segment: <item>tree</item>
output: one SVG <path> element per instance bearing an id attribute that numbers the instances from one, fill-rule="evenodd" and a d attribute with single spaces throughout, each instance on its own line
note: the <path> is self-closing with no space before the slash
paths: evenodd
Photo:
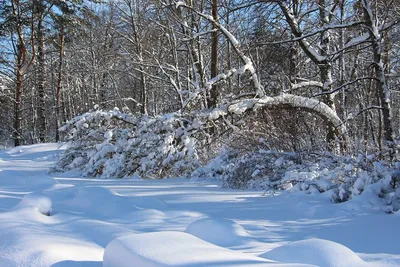
<path id="1" fill-rule="evenodd" d="M 33 7 L 34 17 L 37 24 L 36 28 L 37 54 L 37 86 L 36 84 L 38 95 L 38 107 L 37 111 L 38 115 L 39 137 L 39 141 L 43 143 L 46 141 L 46 126 L 45 103 L 45 72 L 46 74 L 45 65 L 45 44 L 44 27 L 43 25 L 45 17 L 49 12 L 48 8 L 45 2 L 41 0 L 33 0 Z"/>
<path id="2" fill-rule="evenodd" d="M 391 104 L 392 99 L 390 90 L 388 86 L 385 68 L 383 50 L 385 41 L 382 35 L 384 30 L 388 30 L 392 25 L 384 23 L 381 26 L 372 10 L 371 0 L 361 0 L 365 22 L 369 35 L 370 41 L 372 45 L 373 55 L 373 63 L 375 74 L 377 78 L 376 83 L 376 88 L 381 106 L 382 116 L 384 128 L 384 139 L 389 151 L 389 155 L 392 160 L 395 156 L 396 152 L 396 148 L 393 135 L 392 116 L 393 118 Z M 391 22 L 396 24 L 399 22 L 397 21 Z"/>
<path id="3" fill-rule="evenodd" d="M 34 19 L 32 10 L 32 6 L 28 1 L 12 0 L 10 4 L 11 6 L 11 13 L 7 19 L 12 23 L 12 34 L 16 33 L 16 40 L 12 36 L 13 49 L 16 57 L 15 68 L 15 82 L 14 113 L 14 129 L 13 133 L 14 143 L 15 146 L 21 146 L 22 136 L 22 106 L 23 82 L 24 77 L 32 65 L 35 59 L 34 30 Z M 29 47 L 24 35 L 26 28 L 28 28 L 28 34 L 30 34 L 30 54 L 28 51 Z"/>
<path id="4" fill-rule="evenodd" d="M 212 34 L 211 55 L 211 78 L 215 78 L 218 74 L 218 45 L 219 41 L 218 34 L 218 28 L 214 23 L 213 28 Z M 218 86 L 215 84 L 211 87 L 210 93 L 210 97 L 208 103 L 210 108 L 211 107 L 216 107 L 218 103 L 220 94 L 218 90 Z M 212 17 L 214 21 L 218 23 L 219 22 L 218 11 L 218 0 L 212 0 Z"/>

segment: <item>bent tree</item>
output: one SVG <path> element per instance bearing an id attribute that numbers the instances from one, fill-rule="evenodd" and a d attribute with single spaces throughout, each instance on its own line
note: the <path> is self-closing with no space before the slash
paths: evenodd
<path id="1" fill-rule="evenodd" d="M 213 16 L 207 15 L 192 9 L 193 8 L 180 2 L 178 7 L 190 9 L 213 24 L 213 28 L 221 32 L 230 44 L 237 55 L 241 60 L 243 65 L 237 69 L 233 69 L 215 76 L 212 75 L 211 79 L 206 84 L 208 85 L 206 90 L 213 90 L 216 84 L 226 80 L 231 76 L 241 74 L 244 72 L 249 72 L 254 89 L 255 98 L 251 99 L 242 100 L 238 102 L 234 101 L 216 108 L 210 112 L 209 120 L 214 120 L 228 114 L 238 114 L 248 110 L 253 110 L 262 107 L 274 109 L 275 108 L 295 108 L 311 112 L 316 114 L 324 120 L 329 130 L 328 135 L 329 141 L 333 141 L 335 138 L 344 133 L 344 125 L 338 116 L 337 116 L 333 100 L 326 103 L 322 103 L 318 100 L 290 94 L 283 94 L 271 97 L 266 96 L 252 61 L 250 57 L 246 56 L 241 47 L 240 43 L 232 33 L 228 30 Z M 323 67 L 326 72 L 321 76 L 326 78 L 327 90 L 331 88 L 332 80 L 330 72 L 330 66 L 327 61 L 327 66 Z M 323 56 L 317 56 L 313 50 L 311 54 L 315 55 L 316 60 L 322 61 Z M 328 95 L 327 100 L 333 97 Z"/>

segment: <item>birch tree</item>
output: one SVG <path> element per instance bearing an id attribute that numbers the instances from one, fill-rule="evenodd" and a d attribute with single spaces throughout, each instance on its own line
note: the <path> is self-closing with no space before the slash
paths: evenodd
<path id="1" fill-rule="evenodd" d="M 391 104 L 392 100 L 391 93 L 389 88 L 385 70 L 384 57 L 384 47 L 385 41 L 383 35 L 383 30 L 386 30 L 399 22 L 399 17 L 396 21 L 391 21 L 392 25 L 384 21 L 384 20 L 380 23 L 373 11 L 372 6 L 372 1 L 368 0 L 361 0 L 364 15 L 365 23 L 369 36 L 372 47 L 373 55 L 373 65 L 377 79 L 376 84 L 376 88 L 381 106 L 383 124 L 385 145 L 388 146 L 390 158 L 393 158 L 396 154 L 396 147 L 394 141 L 392 119 L 393 118 Z"/>

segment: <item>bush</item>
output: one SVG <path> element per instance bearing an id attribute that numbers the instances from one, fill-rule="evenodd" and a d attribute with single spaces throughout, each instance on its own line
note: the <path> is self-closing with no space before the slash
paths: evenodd
<path id="1" fill-rule="evenodd" d="M 400 163 L 391 163 L 377 160 L 373 157 L 367 157 L 360 155 L 356 158 L 335 156 L 331 154 L 306 154 L 287 153 L 263 150 L 242 154 L 237 151 L 226 149 L 224 153 L 204 167 L 196 171 L 193 175 L 198 177 L 206 173 L 209 177 L 218 176 L 222 181 L 223 186 L 236 189 L 262 189 L 268 192 L 285 191 L 285 190 L 323 193 L 329 191 L 332 202 L 344 202 L 362 194 L 367 188 L 371 187 L 377 197 L 381 198 L 383 204 L 388 206 L 388 211 L 400 209 L 400 175 L 398 169 Z"/>
<path id="2" fill-rule="evenodd" d="M 177 113 L 154 117 L 144 116 L 134 116 L 115 109 L 108 112 L 95 110 L 76 117 L 70 121 L 60 129 L 68 135 L 69 144 L 67 149 L 61 156 L 53 171 L 65 171 L 78 169 L 86 176 L 93 177 L 97 176 L 106 177 L 123 177 L 137 175 L 147 178 L 175 177 L 189 174 L 195 169 L 199 167 L 199 162 L 197 152 L 195 133 L 192 126 L 186 128 L 187 120 Z"/>
<path id="3" fill-rule="evenodd" d="M 238 189 L 264 189 L 267 193 L 286 190 L 322 193 L 327 191 L 333 202 L 345 202 L 359 195 L 367 190 L 380 198 L 387 212 L 400 210 L 400 163 L 392 162 L 378 161 L 376 157 L 359 155 L 355 157 L 336 156 L 329 153 L 304 151 L 300 153 L 269 150 L 265 139 L 252 136 L 238 140 L 236 134 L 222 135 L 228 133 L 223 123 L 209 122 L 206 115 L 172 113 L 154 117 L 142 115 L 134 115 L 114 109 L 108 112 L 95 110 L 76 117 L 59 129 L 67 134 L 69 141 L 67 150 L 62 154 L 53 171 L 79 170 L 83 175 L 90 177 L 127 177 L 136 175 L 145 178 L 187 177 L 220 179 L 223 186 Z M 226 141 L 228 146 L 220 147 Z M 236 144 L 230 147 L 229 142 Z M 216 157 L 214 151 L 219 151 Z"/>

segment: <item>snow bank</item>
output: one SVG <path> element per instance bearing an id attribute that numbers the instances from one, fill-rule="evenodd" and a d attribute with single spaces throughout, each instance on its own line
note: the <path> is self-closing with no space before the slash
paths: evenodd
<path id="1" fill-rule="evenodd" d="M 43 194 L 39 193 L 30 193 L 32 194 L 25 195 L 18 205 L 14 208 L 23 208 L 32 207 L 42 214 L 45 215 L 49 216 L 52 210 L 52 200 Z"/>
<path id="2" fill-rule="evenodd" d="M 280 262 L 312 264 L 322 267 L 357 267 L 376 266 L 372 264 L 362 261 L 361 258 L 348 248 L 338 243 L 321 239 L 308 239 L 306 240 L 298 241 L 287 244 L 260 255 L 260 257 L 278 261 Z"/>
<path id="3" fill-rule="evenodd" d="M 242 244 L 245 240 L 249 238 L 250 236 L 242 226 L 235 222 L 227 219 L 221 218 L 204 218 L 191 223 L 184 231 L 199 238 L 206 241 L 219 246 L 233 246 Z"/>
<path id="4" fill-rule="evenodd" d="M 108 244 L 105 250 L 103 258 L 103 267 L 118 267 L 133 266 L 148 267 L 171 266 L 194 266 L 198 267 L 205 266 L 266 266 L 270 267 L 279 266 L 298 266 L 309 267 L 312 265 L 287 265 L 275 264 L 268 260 L 213 245 L 188 234 L 181 232 L 157 232 L 153 233 L 148 233 L 125 236 L 114 240 Z"/>

